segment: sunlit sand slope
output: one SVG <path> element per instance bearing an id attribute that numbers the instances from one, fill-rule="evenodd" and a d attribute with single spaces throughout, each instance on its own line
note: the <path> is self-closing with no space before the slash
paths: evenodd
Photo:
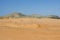
<path id="1" fill-rule="evenodd" d="M 31 18 L 20 18 L 18 19 L 0 19 L 0 40 L 60 40 L 60 19 L 49 19 L 47 18 L 39 19 L 33 18 L 35 19 Z"/>

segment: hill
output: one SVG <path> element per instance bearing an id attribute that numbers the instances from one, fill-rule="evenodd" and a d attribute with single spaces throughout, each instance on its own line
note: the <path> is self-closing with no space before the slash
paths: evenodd
<path id="1" fill-rule="evenodd" d="M 0 19 L 7 18 L 49 18 L 56 19 L 60 19 L 60 17 L 56 15 L 52 15 L 44 16 L 38 14 L 26 15 L 21 13 L 13 12 L 15 13 L 11 13 L 9 14 L 4 16 L 0 16 Z"/>

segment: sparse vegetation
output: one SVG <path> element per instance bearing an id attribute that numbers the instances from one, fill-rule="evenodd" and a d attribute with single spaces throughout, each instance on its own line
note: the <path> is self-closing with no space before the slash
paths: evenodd
<path id="1" fill-rule="evenodd" d="M 55 15 L 50 15 L 46 17 L 48 17 L 48 18 L 59 19 L 60 19 L 60 17 Z"/>
<path id="2" fill-rule="evenodd" d="M 0 19 L 4 19 L 4 17 L 0 17 Z"/>
<path id="3" fill-rule="evenodd" d="M 21 13 L 18 13 L 14 12 L 14 13 L 6 15 L 7 16 L 1 16 L 0 19 L 7 18 L 28 18 L 26 17 L 31 18 L 49 18 L 56 19 L 60 19 L 60 17 L 55 15 L 43 16 L 36 14 L 29 15 L 25 15 Z"/>

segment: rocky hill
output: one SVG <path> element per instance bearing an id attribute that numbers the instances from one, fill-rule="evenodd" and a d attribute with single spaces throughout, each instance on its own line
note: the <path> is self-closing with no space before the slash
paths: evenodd
<path id="1" fill-rule="evenodd" d="M 4 16 L 2 17 L 7 17 L 10 18 L 8 17 L 13 18 L 18 18 L 27 16 L 21 13 L 12 13 Z"/>
<path id="2" fill-rule="evenodd" d="M 25 17 L 32 18 L 49 18 L 56 19 L 60 19 L 60 17 L 55 15 L 54 15 L 42 16 L 37 14 L 27 15 L 21 13 L 13 12 L 15 13 L 11 13 L 9 14 L 4 16 L 0 16 L 0 19 L 7 18 L 27 18 Z"/>

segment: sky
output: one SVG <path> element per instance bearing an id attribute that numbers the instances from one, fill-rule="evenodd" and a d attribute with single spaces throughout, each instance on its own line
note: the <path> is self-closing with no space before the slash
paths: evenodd
<path id="1" fill-rule="evenodd" d="M 56 15 L 60 16 L 60 0 L 0 0 L 0 16 L 1 16 L 15 12 L 19 12 L 27 15 L 35 14 L 44 15 Z"/>

